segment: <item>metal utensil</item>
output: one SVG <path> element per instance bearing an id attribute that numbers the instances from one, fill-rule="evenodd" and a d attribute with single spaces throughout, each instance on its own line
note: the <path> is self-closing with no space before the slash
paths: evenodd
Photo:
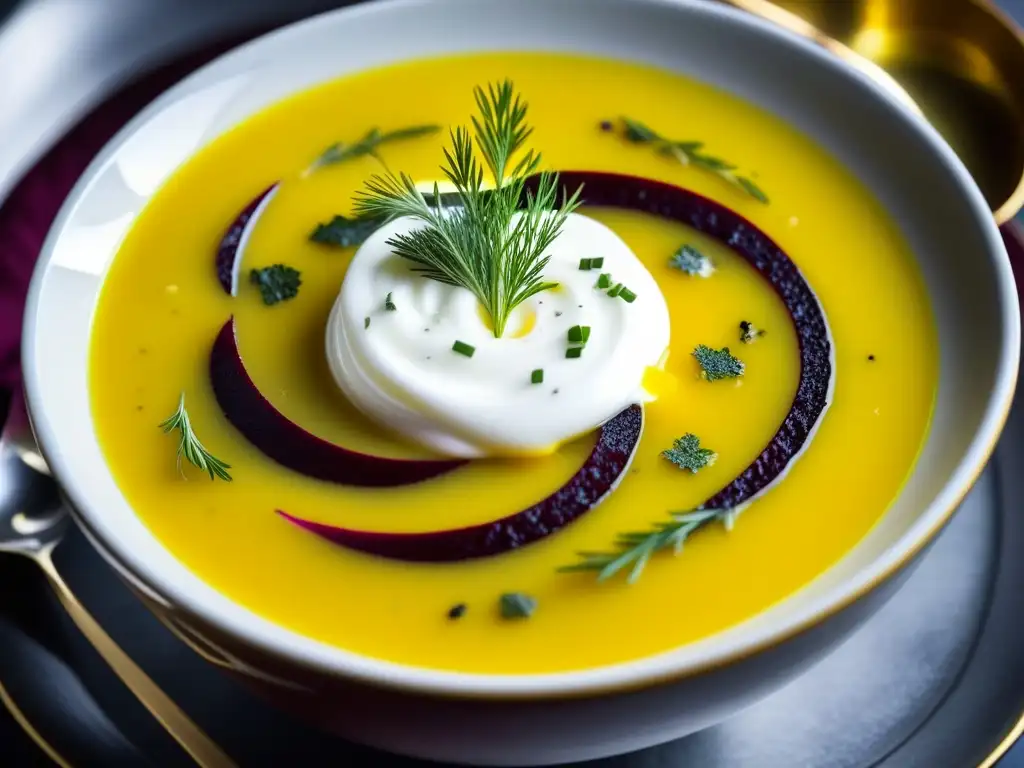
<path id="1" fill-rule="evenodd" d="M 998 224 L 1009 222 L 1024 205 L 1024 36 L 1011 19 L 987 0 L 765 0 L 727 0 L 730 4 L 767 19 L 820 44 L 891 89 L 894 81 L 913 100 L 926 118 L 937 128 L 968 168 L 989 203 Z"/>
<path id="2" fill-rule="evenodd" d="M 19 397 L 15 399 L 0 439 L 0 552 L 22 555 L 34 561 L 44 573 L 61 603 L 79 629 L 129 689 L 201 768 L 234 768 L 234 763 L 145 673 L 110 637 L 77 599 L 54 565 L 52 554 L 71 522 L 54 480 L 28 463 L 37 461 L 45 467 L 34 445 Z"/>

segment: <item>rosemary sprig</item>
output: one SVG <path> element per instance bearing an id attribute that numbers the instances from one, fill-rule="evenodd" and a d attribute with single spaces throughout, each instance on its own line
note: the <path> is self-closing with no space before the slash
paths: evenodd
<path id="1" fill-rule="evenodd" d="M 661 154 L 673 157 L 685 166 L 692 165 L 714 174 L 742 190 L 759 202 L 767 204 L 769 200 L 765 193 L 749 178 L 735 173 L 737 167 L 719 158 L 702 153 L 703 141 L 677 141 L 668 139 L 641 122 L 623 117 L 622 121 L 625 138 L 634 143 L 651 145 Z"/>
<path id="2" fill-rule="evenodd" d="M 175 429 L 181 430 L 181 437 L 177 454 L 177 461 L 178 471 L 184 476 L 181 464 L 183 457 L 200 470 L 208 472 L 211 480 L 218 477 L 226 481 L 232 481 L 231 476 L 228 472 L 230 465 L 215 457 L 206 450 L 193 431 L 189 417 L 185 407 L 185 393 L 182 391 L 177 409 L 173 415 L 159 425 L 165 434 Z"/>
<path id="3" fill-rule="evenodd" d="M 629 567 L 628 583 L 633 583 L 639 578 L 652 555 L 671 548 L 676 556 L 681 552 L 688 537 L 697 530 L 719 519 L 730 529 L 735 516 L 735 509 L 710 509 L 687 512 L 671 512 L 669 521 L 654 524 L 650 530 L 624 533 L 619 535 L 615 543 L 615 550 L 607 552 L 579 552 L 580 562 L 560 568 L 559 572 L 576 572 L 597 571 L 598 582 L 607 580 Z"/>
<path id="4" fill-rule="evenodd" d="M 403 128 L 383 133 L 378 127 L 371 128 L 360 140 L 350 144 L 337 142 L 327 147 L 302 175 L 307 175 L 323 167 L 340 163 L 348 160 L 371 155 L 387 168 L 377 149 L 383 144 L 406 139 L 416 138 L 435 133 L 441 129 L 438 125 L 422 125 Z"/>
<path id="5" fill-rule="evenodd" d="M 501 338 L 512 310 L 530 297 L 556 285 L 543 280 L 543 271 L 550 257 L 543 254 L 559 234 L 567 216 L 579 206 L 580 189 L 571 195 L 563 193 L 559 205 L 558 174 L 545 171 L 538 173 L 535 192 L 525 192 L 525 179 L 539 170 L 542 155 L 531 148 L 520 154 L 532 131 L 526 123 L 527 105 L 516 92 L 508 79 L 499 85 L 473 89 L 479 114 L 472 121 L 476 144 L 484 162 L 476 158 L 470 130 L 461 127 L 450 131 L 451 147 L 444 150 L 446 164 L 440 168 L 456 189 L 457 204 L 443 207 L 436 183 L 430 203 L 408 174 L 374 175 L 354 201 L 356 216 L 388 221 L 408 215 L 426 225 L 407 234 L 396 235 L 387 242 L 396 255 L 416 263 L 414 269 L 427 278 L 471 290 L 491 317 L 494 337 Z M 484 190 L 484 167 L 494 180 L 494 189 Z"/>

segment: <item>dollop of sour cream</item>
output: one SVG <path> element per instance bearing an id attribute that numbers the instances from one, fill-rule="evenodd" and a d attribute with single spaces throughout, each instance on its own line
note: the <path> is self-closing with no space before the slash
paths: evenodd
<path id="1" fill-rule="evenodd" d="M 551 256 L 543 277 L 559 286 L 536 295 L 514 309 L 502 338 L 495 338 L 486 314 L 471 291 L 428 279 L 413 270 L 413 263 L 394 255 L 386 240 L 422 225 L 410 219 L 397 219 L 368 238 L 354 256 L 330 316 L 326 334 L 326 356 L 335 381 L 352 403 L 370 418 L 408 440 L 448 456 L 471 458 L 505 455 L 543 455 L 596 428 L 630 404 L 653 399 L 642 386 L 649 368 L 663 366 L 670 337 L 669 310 L 654 278 L 624 242 L 603 223 L 572 213 L 547 252 Z M 631 304 L 596 287 L 600 273 L 610 273 L 613 282 L 625 285 L 637 296 Z M 590 336 L 578 358 L 567 358 L 569 329 L 589 325 Z M 580 270 L 580 259 L 601 257 L 604 261 L 600 269 Z M 456 340 L 474 348 L 471 358 L 452 349 Z M 543 371 L 542 384 L 531 381 L 535 370 Z M 385 308 L 389 293 L 394 310 Z"/>

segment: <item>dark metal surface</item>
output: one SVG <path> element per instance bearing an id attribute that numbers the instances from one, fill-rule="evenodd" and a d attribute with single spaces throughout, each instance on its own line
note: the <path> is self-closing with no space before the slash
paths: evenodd
<path id="1" fill-rule="evenodd" d="M 1018 408 L 997 458 L 997 471 L 988 473 L 906 586 L 872 622 L 817 668 L 776 695 L 725 724 L 675 744 L 592 764 L 592 768 L 754 768 L 904 766 L 951 768 L 976 765 L 1010 727 L 1024 703 L 1024 594 L 1017 595 L 1024 576 L 1024 521 L 1014 514 L 1024 498 L 1024 476 L 1016 469 L 1023 457 L 1011 447 L 1024 441 L 1024 413 Z M 130 79 L 198 46 L 343 3 L 326 0 L 217 0 L 30 0 L 0 30 L 0 202 L 31 163 L 96 102 Z M 28 561 L 0 555 L 0 680 L 41 734 L 77 768 L 150 764 L 175 767 L 189 764 L 164 731 L 118 681 L 63 612 L 41 574 Z M 197 657 L 141 606 L 75 529 L 54 557 L 59 568 L 84 603 L 113 637 L 243 768 L 288 765 L 390 766 L 412 768 L 425 765 L 341 743 L 283 716 Z M 25 64 L 26 38 L 12 42 L 11 29 L 25 30 L 29 6 L 67 24 L 65 43 L 38 46 L 39 62 Z M 47 761 L 0 708 L 0 766 L 44 765 Z M 1023 752 L 1003 760 L 1002 768 L 1024 766 Z M 1010 0 L 1013 9 L 1024 13 L 1024 0 Z M 24 73 L 17 91 L 6 87 Z M 92 26 L 71 29 L 84 19 Z"/>

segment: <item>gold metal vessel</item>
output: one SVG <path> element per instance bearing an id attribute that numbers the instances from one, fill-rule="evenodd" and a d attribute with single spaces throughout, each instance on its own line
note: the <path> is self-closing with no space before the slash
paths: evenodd
<path id="1" fill-rule="evenodd" d="M 1011 19 L 987 0 L 731 0 L 730 4 L 770 20 L 815 41 L 871 74 L 856 58 L 873 63 L 890 75 L 908 94 L 966 164 L 986 198 L 999 225 L 1010 221 L 1024 205 L 1024 37 Z"/>

